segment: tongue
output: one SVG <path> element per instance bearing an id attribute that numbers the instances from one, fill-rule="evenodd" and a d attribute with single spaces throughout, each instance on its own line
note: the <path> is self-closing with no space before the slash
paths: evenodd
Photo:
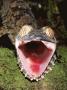
<path id="1" fill-rule="evenodd" d="M 32 72 L 37 73 L 40 71 L 40 65 L 36 64 L 32 65 L 30 66 L 32 67 L 30 67 L 32 71 Z"/>
<path id="2" fill-rule="evenodd" d="M 46 65 L 47 65 L 49 61 L 48 62 L 48 57 L 50 57 L 52 50 L 51 49 L 47 49 L 46 47 L 46 49 L 42 55 L 37 55 L 34 53 L 33 55 L 33 53 L 29 55 L 31 62 L 32 66 L 31 64 L 31 68 L 32 72 L 36 73 L 40 72 L 40 67 L 43 63 L 46 70 Z"/>
<path id="3" fill-rule="evenodd" d="M 52 51 L 53 50 L 49 49 L 46 48 L 44 52 L 40 55 L 38 55 L 35 53 L 31 53 L 29 56 L 29 57 L 32 62 L 40 64 L 47 61 L 49 56 L 50 56 L 50 55 Z"/>

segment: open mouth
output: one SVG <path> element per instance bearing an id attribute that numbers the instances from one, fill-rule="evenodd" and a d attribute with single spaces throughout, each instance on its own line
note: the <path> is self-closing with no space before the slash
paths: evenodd
<path id="1" fill-rule="evenodd" d="M 41 75 L 42 77 L 43 72 L 44 74 L 49 63 L 50 62 L 56 48 L 56 45 L 53 43 L 45 41 L 38 41 L 32 40 L 34 41 L 22 42 L 21 40 L 21 43 L 17 41 L 16 42 L 16 46 L 17 52 L 19 59 L 18 60 L 21 70 L 25 75 L 27 77 L 31 80 L 33 80 L 39 78 Z"/>

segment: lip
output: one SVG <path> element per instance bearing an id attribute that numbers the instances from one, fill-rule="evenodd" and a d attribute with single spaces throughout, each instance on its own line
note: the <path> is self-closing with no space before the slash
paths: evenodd
<path id="1" fill-rule="evenodd" d="M 52 57 L 54 53 L 56 48 L 56 44 L 50 42 L 44 41 L 35 41 L 37 40 L 29 41 L 25 42 L 27 41 L 20 41 L 16 40 L 15 46 L 16 46 L 17 53 L 19 58 L 18 60 L 21 64 L 20 69 L 21 67 L 21 70 L 28 78 L 33 80 L 35 77 L 35 79 L 41 76 L 45 71 L 49 63 L 50 62 Z"/>

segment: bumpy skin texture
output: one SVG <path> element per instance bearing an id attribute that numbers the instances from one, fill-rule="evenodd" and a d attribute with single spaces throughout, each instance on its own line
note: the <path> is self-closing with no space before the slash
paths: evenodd
<path id="1" fill-rule="evenodd" d="M 3 0 L 3 4 L 1 8 L 1 14 L 3 27 L 0 29 L 0 37 L 7 33 L 9 37 L 13 44 L 15 43 L 15 37 L 17 38 L 16 39 L 20 41 L 16 36 L 18 34 L 18 32 L 20 37 L 23 35 L 25 40 L 25 34 L 29 35 L 28 34 L 27 30 L 25 33 L 25 31 L 23 32 L 22 30 L 22 33 L 20 33 L 19 32 L 20 30 L 23 26 L 24 25 L 30 25 L 34 28 L 33 29 L 30 33 L 30 35 L 34 35 L 35 36 L 31 38 L 33 39 L 31 40 L 35 39 L 43 39 L 47 37 L 44 37 L 44 31 L 42 32 L 40 28 L 38 31 L 36 21 L 34 16 L 31 11 L 31 9 L 27 3 L 22 0 L 5 0 L 7 1 Z M 55 42 L 53 41 L 52 40 L 53 39 L 49 39 L 53 37 L 52 36 L 50 32 L 49 33 L 47 29 L 46 35 L 47 34 L 49 38 L 47 38 L 49 42 L 51 40 L 51 42 Z M 54 62 L 52 62 L 56 59 L 55 56 L 54 54 L 50 63 L 52 63 L 53 66 L 54 64 Z M 35 68 L 37 71 L 38 68 L 35 64 L 34 67 L 36 66 L 37 68 L 30 67 L 34 70 Z M 25 69 L 23 72 L 25 75 L 26 77 L 26 74 Z M 19 65 L 22 70 L 21 66 L 21 62 L 20 61 Z M 32 39 L 29 37 L 27 37 L 28 40 Z M 31 80 L 33 79 L 31 78 L 27 77 Z M 27 29 L 29 31 L 30 31 L 28 27 Z M 36 35 L 37 37 L 38 38 L 35 38 Z M 42 74 L 41 77 L 42 78 L 43 78 Z M 51 30 L 49 27 L 50 31 L 51 31 Z M 39 35 L 41 37 L 38 37 Z M 37 81 L 39 80 L 37 79 L 36 79 Z M 42 28 L 43 29 L 46 27 Z M 19 59 L 18 60 L 19 62 Z M 47 74 L 47 71 L 46 72 Z"/>
<path id="2" fill-rule="evenodd" d="M 38 26 L 36 25 L 36 21 L 34 15 L 32 13 L 31 9 L 28 4 L 29 3 L 24 2 L 26 1 L 20 0 L 2 0 L 2 4 L 0 12 L 2 13 L 0 13 L 1 15 L 3 27 L 0 29 L 0 37 L 7 33 L 13 44 L 15 41 L 15 37 L 23 25 L 28 24 L 33 26 L 34 27 Z"/>

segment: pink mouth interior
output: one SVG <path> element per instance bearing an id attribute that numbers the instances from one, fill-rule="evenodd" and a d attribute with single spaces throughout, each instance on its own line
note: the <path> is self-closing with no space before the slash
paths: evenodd
<path id="1" fill-rule="evenodd" d="M 46 47 L 46 45 L 43 45 L 45 44 L 40 41 L 32 41 L 30 42 L 29 42 L 25 44 L 19 46 L 19 48 L 23 53 L 25 57 L 30 59 L 31 63 L 31 67 L 29 68 L 31 68 L 33 72 L 38 73 L 40 69 L 40 65 L 44 63 L 45 63 L 45 68 L 46 66 L 47 61 L 48 63 L 48 59 L 52 53 L 52 49 Z"/>
<path id="2" fill-rule="evenodd" d="M 31 58 L 29 59 L 33 62 L 31 63 L 34 63 L 40 64 L 46 61 L 47 60 L 49 60 L 47 58 L 49 57 L 52 51 L 51 49 L 46 47 L 46 45 L 45 45 L 40 41 L 32 41 L 27 43 L 23 45 L 18 46 L 20 47 L 18 48 L 21 49 L 21 50 L 24 54 L 26 58 Z"/>

